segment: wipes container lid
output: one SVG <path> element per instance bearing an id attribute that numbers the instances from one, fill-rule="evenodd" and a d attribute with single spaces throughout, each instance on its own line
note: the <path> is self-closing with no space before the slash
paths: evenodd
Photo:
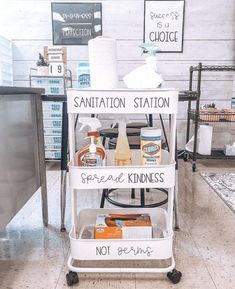
<path id="1" fill-rule="evenodd" d="M 152 137 L 161 137 L 161 130 L 160 128 L 152 127 L 146 127 L 148 128 L 144 127 L 146 128 L 141 128 L 141 136 Z"/>

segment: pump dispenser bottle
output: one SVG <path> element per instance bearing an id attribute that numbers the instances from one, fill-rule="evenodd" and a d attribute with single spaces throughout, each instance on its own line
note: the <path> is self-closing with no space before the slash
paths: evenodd
<path id="1" fill-rule="evenodd" d="M 124 119 L 118 120 L 119 124 L 118 130 L 119 130 L 116 148 L 114 157 L 115 159 L 115 165 L 118 166 L 128 166 L 132 164 L 131 153 L 127 136 L 126 131 L 126 123 Z"/>
<path id="2" fill-rule="evenodd" d="M 102 157 L 99 152 L 98 154 L 97 147 L 94 142 L 94 136 L 91 136 L 90 139 L 91 139 L 91 143 L 90 144 L 88 150 L 84 155 L 81 160 L 83 162 L 83 166 L 87 166 L 91 167 L 98 166 L 102 166 Z"/>
<path id="3" fill-rule="evenodd" d="M 95 144 L 104 149 L 100 136 L 100 134 L 98 130 L 101 126 L 101 124 L 98 118 L 84 117 L 79 117 L 78 120 L 78 122 L 82 124 L 80 131 L 87 126 L 89 127 L 89 130 L 87 136 L 94 136 L 94 140 Z"/>
<path id="4" fill-rule="evenodd" d="M 102 144 L 102 143 L 98 129 L 101 125 L 100 121 L 96 118 L 85 117 L 81 117 L 77 119 L 79 123 L 83 123 L 80 129 L 80 132 L 84 127 L 89 126 L 89 130 L 87 136 L 92 138 L 91 142 L 93 142 L 96 147 L 96 151 L 100 156 L 102 161 L 101 164 L 103 167 L 106 163 L 106 154 L 105 149 Z M 78 166 L 84 166 L 84 161 L 83 159 L 85 155 L 89 152 L 89 145 L 86 145 L 85 147 L 76 154 L 76 161 Z"/>

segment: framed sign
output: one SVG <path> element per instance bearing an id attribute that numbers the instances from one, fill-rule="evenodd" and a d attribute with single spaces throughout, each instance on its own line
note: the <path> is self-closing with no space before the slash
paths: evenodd
<path id="1" fill-rule="evenodd" d="M 77 3 L 76 2 L 70 3 L 66 2 L 62 3 L 54 3 L 51 3 L 52 21 L 53 45 L 87 45 L 89 40 L 98 36 L 102 35 L 102 3 L 87 3 L 83 2 Z"/>
<path id="2" fill-rule="evenodd" d="M 184 0 L 177 1 L 173 0 L 168 1 L 166 0 L 145 0 L 144 15 L 144 43 L 155 43 L 158 48 L 159 46 L 160 52 L 183 52 L 183 39 L 184 17 L 184 7 L 185 5 Z"/>

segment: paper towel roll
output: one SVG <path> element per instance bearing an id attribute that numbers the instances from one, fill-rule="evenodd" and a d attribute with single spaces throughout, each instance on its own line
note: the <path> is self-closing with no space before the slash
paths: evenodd
<path id="1" fill-rule="evenodd" d="M 208 125 L 200 125 L 198 130 L 197 145 L 197 152 L 202 155 L 211 155 L 212 139 L 212 135 L 213 127 Z M 193 152 L 194 140 L 194 135 L 188 142 L 185 147 L 186 149 L 187 150 Z"/>
<path id="2" fill-rule="evenodd" d="M 110 89 L 117 88 L 118 84 L 117 64 L 116 57 L 116 42 L 114 39 L 107 37 L 96 37 L 96 38 L 89 40 L 88 44 L 89 58 L 90 70 L 90 74 L 91 88 L 96 89 Z"/>
<path id="3" fill-rule="evenodd" d="M 209 125 L 200 125 L 199 130 L 199 136 L 198 149 L 198 153 L 202 155 L 211 155 L 212 139 L 212 135 L 213 127 Z"/>

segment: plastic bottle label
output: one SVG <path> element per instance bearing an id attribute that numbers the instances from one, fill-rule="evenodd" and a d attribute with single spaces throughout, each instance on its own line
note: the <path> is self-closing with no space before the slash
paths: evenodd
<path id="1" fill-rule="evenodd" d="M 161 136 L 151 137 L 153 136 L 141 136 L 141 165 L 160 165 L 161 163 Z"/>
<path id="2" fill-rule="evenodd" d="M 83 157 L 82 161 L 85 167 L 86 166 L 93 167 L 98 166 L 102 166 L 102 160 L 101 158 L 98 154 L 94 155 L 93 155 L 89 153 L 87 154 Z"/>
<path id="3" fill-rule="evenodd" d="M 80 74 L 78 78 L 78 87 L 81 88 L 86 88 L 90 87 L 90 74 L 84 73 L 85 74 Z"/>

